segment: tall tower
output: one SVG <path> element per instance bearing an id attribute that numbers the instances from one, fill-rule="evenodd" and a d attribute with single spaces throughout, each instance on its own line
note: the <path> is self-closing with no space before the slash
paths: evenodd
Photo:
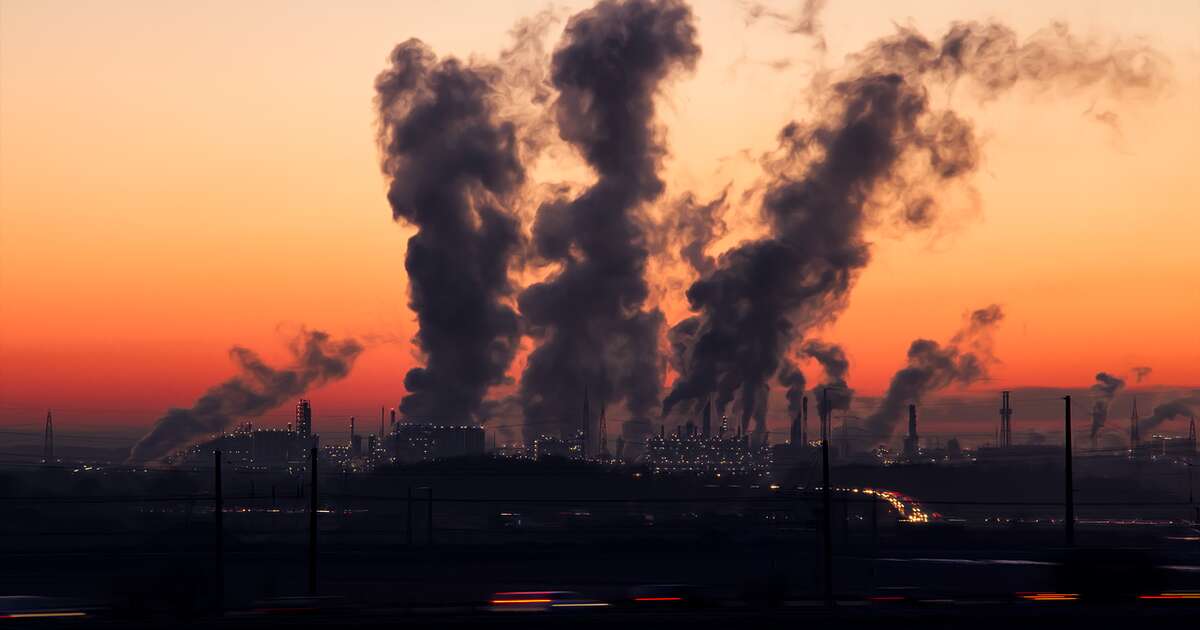
<path id="1" fill-rule="evenodd" d="M 721 422 L 719 430 L 719 437 L 723 438 L 724 434 L 728 431 L 728 415 L 722 415 Z"/>
<path id="2" fill-rule="evenodd" d="M 598 431 L 599 433 L 599 457 L 603 460 L 611 459 L 607 447 L 606 407 L 602 400 L 600 410 Z"/>
<path id="3" fill-rule="evenodd" d="M 590 415 L 589 399 L 587 386 L 585 386 L 582 414 L 582 424 L 581 457 L 586 460 L 588 456 Z"/>
<path id="4" fill-rule="evenodd" d="M 801 439 L 800 432 L 801 434 L 802 411 L 798 410 L 796 414 L 792 419 L 790 430 L 790 442 L 793 446 L 797 446 L 801 444 Z"/>
<path id="5" fill-rule="evenodd" d="M 45 422 L 44 437 L 43 463 L 50 463 L 54 461 L 53 426 L 51 411 L 48 410 Z"/>
<path id="6" fill-rule="evenodd" d="M 702 416 L 702 432 L 704 437 L 710 437 L 712 432 L 711 429 L 712 411 L 711 398 L 706 400 Z"/>
<path id="7" fill-rule="evenodd" d="M 1001 423 L 999 445 L 1002 447 L 1008 447 L 1012 446 L 1011 426 L 1012 409 L 1010 405 L 1010 391 L 1002 391 L 1002 406 L 1000 410 Z"/>
<path id="8" fill-rule="evenodd" d="M 382 440 L 385 434 L 385 410 L 383 406 L 381 406 L 380 415 L 380 424 L 379 439 Z"/>
<path id="9" fill-rule="evenodd" d="M 906 457 L 916 457 L 919 452 L 919 437 L 917 431 L 917 414 L 915 404 L 910 404 L 908 408 L 909 413 L 908 434 L 904 442 L 904 453 Z"/>
<path id="10" fill-rule="evenodd" d="M 808 396 L 802 396 L 802 407 L 801 414 L 802 412 L 801 431 L 801 442 L 804 446 L 808 444 Z"/>
<path id="11" fill-rule="evenodd" d="M 1197 443 L 1196 420 L 1194 414 L 1190 419 L 1189 430 L 1189 440 L 1191 447 L 1191 449 L 1194 453 L 1196 450 Z"/>
<path id="12" fill-rule="evenodd" d="M 1133 398 L 1130 425 L 1130 448 L 1136 450 L 1140 443 L 1139 427 L 1138 426 L 1139 421 L 1136 403 L 1136 397 Z"/>
<path id="13" fill-rule="evenodd" d="M 310 402 L 306 399 L 300 399 L 296 408 L 296 425 L 299 436 L 304 439 L 309 439 L 312 435 L 312 411 Z"/>

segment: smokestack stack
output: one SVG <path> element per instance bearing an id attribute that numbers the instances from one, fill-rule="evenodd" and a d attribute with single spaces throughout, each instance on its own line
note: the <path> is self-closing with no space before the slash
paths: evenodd
<path id="1" fill-rule="evenodd" d="M 43 463 L 51 463 L 54 459 L 54 449 L 52 413 L 48 409 L 45 423 L 44 436 L 44 444 Z"/>
<path id="2" fill-rule="evenodd" d="M 702 430 L 704 438 L 711 437 L 712 431 L 711 423 L 712 415 L 712 403 L 711 399 L 706 400 L 702 417 Z"/>
<path id="3" fill-rule="evenodd" d="M 796 413 L 792 419 L 790 431 L 790 441 L 793 446 L 799 445 L 801 442 L 801 435 L 802 411 Z"/>
<path id="4" fill-rule="evenodd" d="M 1010 391 L 1002 391 L 1002 406 L 1000 410 L 1001 424 L 999 438 L 999 446 L 1007 448 L 1012 445 L 1011 436 L 1011 422 L 1012 410 L 1010 406 Z"/>
<path id="5" fill-rule="evenodd" d="M 397 421 L 396 412 L 395 408 L 390 409 L 390 423 L 393 427 L 395 425 Z"/>
<path id="6" fill-rule="evenodd" d="M 803 444 L 807 445 L 808 441 L 808 397 L 805 395 L 802 399 L 802 415 L 801 436 L 801 440 Z"/>
<path id="7" fill-rule="evenodd" d="M 590 414 L 588 390 L 585 385 L 584 392 L 584 396 L 582 414 L 582 425 L 581 454 L 586 461 L 588 455 L 590 419 Z"/>
<path id="8" fill-rule="evenodd" d="M 917 413 L 915 403 L 908 405 L 908 435 L 905 440 L 904 445 L 904 453 L 907 458 L 915 458 L 919 453 L 919 438 L 917 430 Z"/>
<path id="9" fill-rule="evenodd" d="M 1140 443 L 1139 426 L 1138 427 L 1139 422 L 1135 396 L 1133 399 L 1132 406 L 1130 426 L 1130 449 L 1133 450 L 1137 449 Z"/>

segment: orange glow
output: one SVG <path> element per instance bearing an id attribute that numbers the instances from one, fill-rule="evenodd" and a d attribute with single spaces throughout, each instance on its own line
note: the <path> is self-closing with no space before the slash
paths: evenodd
<path id="1" fill-rule="evenodd" d="M 1200 600 L 1200 593 L 1162 593 L 1164 594 L 1150 595 L 1139 595 L 1138 598 L 1144 600 Z"/>
<path id="2" fill-rule="evenodd" d="M 546 0 L 472 1 L 467 21 L 460 2 L 326 4 L 267 0 L 251 3 L 76 2 L 4 2 L 0 32 L 0 425 L 35 425 L 51 407 L 64 434 L 86 427 L 144 429 L 170 406 L 188 406 L 208 387 L 232 375 L 227 349 L 238 343 L 278 360 L 285 332 L 300 325 L 371 340 L 350 378 L 311 393 L 320 431 L 341 427 L 348 416 L 369 417 L 402 398 L 404 373 L 419 362 L 403 264 L 411 229 L 391 221 L 373 133 L 373 81 L 395 43 L 420 36 L 441 55 L 490 59 L 509 44 L 509 25 L 544 8 Z M 968 309 L 999 301 L 1008 314 L 995 339 L 999 364 L 986 388 L 1087 386 L 1095 372 L 1154 366 L 1147 385 L 1200 386 L 1200 344 L 1194 343 L 1200 303 L 1194 275 L 1200 264 L 1196 140 L 1200 135 L 1200 62 L 1194 53 L 1200 3 L 1184 2 L 1162 11 L 1139 11 L 1122 1 L 859 2 L 829 3 L 822 17 L 829 49 L 819 58 L 805 39 L 764 23 L 748 27 L 741 3 L 693 2 L 703 55 L 695 72 L 666 88 L 658 113 L 669 153 L 663 158 L 664 208 L 689 190 L 706 199 L 731 185 L 731 234 L 710 249 L 713 256 L 759 229 L 757 205 L 740 200 L 761 172 L 758 156 L 774 147 L 779 130 L 792 119 L 804 123 L 813 69 L 836 68 L 847 54 L 907 23 L 936 38 L 954 20 L 999 18 L 1025 36 L 1057 20 L 1074 24 L 1081 35 L 1143 37 L 1171 57 L 1175 81 L 1169 94 L 1149 102 L 1017 92 L 979 107 L 958 90 L 930 91 L 936 108 L 952 99 L 979 131 L 982 165 L 974 179 L 980 207 L 953 208 L 933 233 L 901 235 L 887 224 L 871 227 L 872 262 L 858 279 L 845 313 L 813 335 L 844 344 L 851 362 L 850 385 L 866 397 L 883 391 L 914 337 L 946 338 Z M 675 264 L 653 263 L 651 305 L 663 309 L 668 326 L 688 314 L 684 294 L 691 277 Z M 570 150 L 531 168 L 531 186 L 580 179 Z M 1080 114 L 1094 107 L 1121 117 L 1119 131 Z M 264 426 L 284 426 L 290 413 L 285 408 L 262 418 Z M 785 412 L 773 402 L 769 423 L 781 425 Z M 566 0 L 571 12 L 593 0 Z M 519 378 L 524 353 L 509 372 Z"/>
<path id="3" fill-rule="evenodd" d="M 1076 593 L 1017 593 L 1021 598 L 1032 601 L 1076 601 L 1080 596 Z"/>
<path id="4" fill-rule="evenodd" d="M 14 619 L 21 618 L 50 618 L 73 617 L 86 617 L 87 613 L 76 611 L 66 611 L 56 612 L 38 612 L 18 613 L 0 614 L 0 618 L 10 618 Z"/>
<path id="5" fill-rule="evenodd" d="M 491 603 L 496 605 L 511 604 L 523 604 L 546 603 L 551 603 L 552 599 L 531 598 L 527 599 L 496 599 L 491 601 Z"/>

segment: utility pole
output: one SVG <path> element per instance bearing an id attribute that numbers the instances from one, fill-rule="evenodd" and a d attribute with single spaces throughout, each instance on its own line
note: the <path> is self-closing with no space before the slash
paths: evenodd
<path id="1" fill-rule="evenodd" d="M 224 508 L 222 478 L 221 479 L 222 454 L 221 450 L 214 450 L 214 500 L 215 544 L 215 551 L 216 605 L 219 611 L 223 609 L 224 584 L 223 539 L 223 514 Z"/>
<path id="2" fill-rule="evenodd" d="M 828 397 L 828 388 L 824 388 L 822 396 L 822 463 L 823 485 L 824 532 L 823 557 L 824 593 L 825 605 L 830 608 L 834 607 L 832 541 L 832 513 L 830 479 L 829 448 L 829 437 L 826 416 L 830 415 Z"/>
<path id="3" fill-rule="evenodd" d="M 309 516 L 309 536 L 308 559 L 309 568 L 308 577 L 308 590 L 310 595 L 317 595 L 317 567 L 318 489 L 317 448 L 313 446 L 310 450 L 310 470 L 311 474 Z"/>
<path id="4" fill-rule="evenodd" d="M 1071 396 L 1064 396 L 1065 405 L 1064 416 L 1065 438 L 1065 504 L 1066 508 L 1065 523 L 1066 544 L 1069 548 L 1074 545 L 1075 531 L 1075 514 L 1073 480 L 1073 456 L 1071 436 Z"/>

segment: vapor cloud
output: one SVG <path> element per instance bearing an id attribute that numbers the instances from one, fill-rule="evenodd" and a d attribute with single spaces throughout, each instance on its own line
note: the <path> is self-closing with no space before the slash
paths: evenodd
<path id="1" fill-rule="evenodd" d="M 988 366 L 994 361 L 991 351 L 991 332 L 1003 318 L 1002 310 L 996 304 L 971 313 L 966 326 L 944 346 L 932 340 L 918 339 L 912 342 L 907 354 L 907 365 L 894 375 L 879 408 L 865 420 L 865 428 L 873 442 L 886 443 L 902 418 L 906 405 L 917 404 L 929 394 L 954 385 L 966 386 L 986 378 Z"/>
<path id="2" fill-rule="evenodd" d="M 410 39 L 392 50 L 390 67 L 376 78 L 379 145 L 393 218 L 416 226 L 418 232 L 408 240 L 405 264 L 409 279 L 410 305 L 420 324 L 414 342 L 422 352 L 424 365 L 411 369 L 403 379 L 407 393 L 399 406 L 405 416 L 421 419 L 439 418 L 455 422 L 476 422 L 487 388 L 506 382 L 506 372 L 520 341 L 520 322 L 511 302 L 510 264 L 522 241 L 519 220 L 509 208 L 525 176 L 514 123 L 498 119 L 496 96 L 503 74 L 497 67 L 437 58 L 422 42 Z M 518 34 L 520 41 L 537 41 L 538 26 L 529 23 Z M 509 53 L 514 56 L 537 54 L 517 45 Z M 525 84 L 537 86 L 537 77 L 525 77 Z"/>
<path id="3" fill-rule="evenodd" d="M 1173 400 L 1155 407 L 1151 416 L 1141 420 L 1139 425 L 1141 430 L 1146 431 L 1145 435 L 1154 430 L 1164 422 L 1171 420 L 1177 417 L 1194 417 L 1200 409 L 1200 395 L 1194 395 Z"/>
<path id="4" fill-rule="evenodd" d="M 1152 373 L 1152 368 L 1147 366 L 1140 366 L 1132 368 L 1132 372 L 1134 373 L 1135 379 L 1137 383 L 1140 383 Z"/>
<path id="5" fill-rule="evenodd" d="M 332 340 L 325 332 L 314 330 L 301 332 L 288 346 L 294 361 L 289 367 L 279 369 L 268 366 L 254 351 L 241 347 L 231 348 L 230 355 L 240 370 L 240 374 L 208 390 L 189 408 L 171 408 L 131 450 L 129 462 L 148 462 L 157 460 L 200 439 L 229 427 L 237 418 L 258 416 L 271 410 L 311 389 L 347 376 L 363 348 L 355 339 Z"/>
<path id="6" fill-rule="evenodd" d="M 1092 386 L 1091 391 L 1096 398 L 1094 402 L 1091 414 L 1092 420 L 1091 437 L 1095 438 L 1104 427 L 1112 401 L 1120 389 L 1125 386 L 1125 380 L 1104 372 L 1100 372 L 1095 375 L 1096 383 Z"/>
<path id="7" fill-rule="evenodd" d="M 692 69 L 700 55 L 692 13 L 681 0 L 605 0 L 569 19 L 562 42 L 552 56 L 551 80 L 559 95 L 552 108 L 561 138 L 575 148 L 595 173 L 596 182 L 577 196 L 558 198 L 539 207 L 531 232 L 535 257 L 556 269 L 548 278 L 523 290 L 518 301 L 529 332 L 537 343 L 522 375 L 519 394 L 527 423 L 560 422 L 562 428 L 575 427 L 585 386 L 600 404 L 623 401 L 637 428 L 647 424 L 643 417 L 658 404 L 663 363 L 657 348 L 664 319 L 659 309 L 645 306 L 649 291 L 645 275 L 648 255 L 644 205 L 660 196 L 664 188 L 658 172 L 666 150 L 655 117 L 654 98 L 673 74 Z"/>
<path id="8" fill-rule="evenodd" d="M 1079 40 L 1059 24 L 1021 43 L 1011 29 L 998 23 L 955 23 L 939 41 L 930 40 L 911 28 L 902 28 L 851 56 L 846 67 L 814 82 L 810 89 L 815 110 L 811 121 L 787 123 L 779 133 L 779 149 L 764 160 L 766 174 L 761 212 L 769 230 L 767 237 L 745 242 L 718 256 L 717 267 L 693 283 L 686 293 L 693 315 L 676 324 L 679 334 L 671 335 L 680 375 L 663 401 L 664 415 L 681 403 L 694 410 L 696 403 L 713 396 L 720 412 L 737 397 L 744 425 L 756 412 L 761 389 L 777 374 L 784 354 L 814 327 L 834 320 L 845 307 L 858 276 L 870 261 L 870 248 L 863 231 L 884 220 L 915 231 L 930 228 L 938 223 L 942 191 L 964 185 L 980 163 L 979 148 L 972 122 L 952 110 L 931 107 L 929 88 L 962 84 L 965 92 L 985 101 L 1024 84 L 1036 92 L 1053 88 L 1066 93 L 1092 87 L 1118 96 L 1127 93 L 1153 94 L 1165 84 L 1167 64 L 1154 50 L 1140 43 L 1112 42 L 1102 45 Z M 926 352 L 938 349 L 918 342 L 912 359 L 919 363 Z"/>

